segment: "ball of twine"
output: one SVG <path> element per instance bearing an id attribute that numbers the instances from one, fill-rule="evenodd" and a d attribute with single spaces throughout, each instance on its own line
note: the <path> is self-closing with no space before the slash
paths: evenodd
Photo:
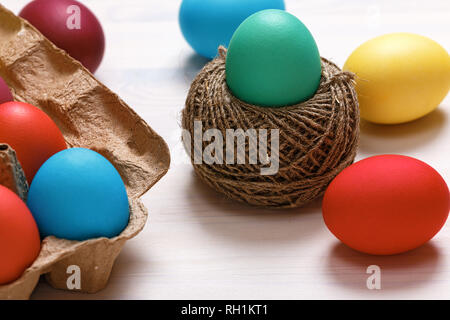
<path id="1" fill-rule="evenodd" d="M 309 100 L 295 105 L 279 108 L 264 108 L 246 103 L 233 96 L 227 85 L 225 72 L 226 48 L 220 47 L 219 56 L 204 67 L 192 83 L 182 114 L 182 127 L 190 133 L 188 142 L 184 136 L 185 146 L 192 146 L 189 151 L 194 169 L 198 176 L 210 186 L 232 199 L 254 205 L 269 207 L 300 207 L 321 196 L 334 177 L 354 161 L 359 137 L 359 109 L 353 81 L 353 74 L 341 71 L 334 63 L 322 58 L 322 78 L 316 94 Z M 202 152 L 210 142 L 194 143 L 194 121 L 201 121 L 203 133 L 210 129 L 218 129 L 225 138 L 227 129 L 268 129 L 279 129 L 279 171 L 273 175 L 261 175 L 261 168 L 268 166 L 263 164 L 250 164 L 247 152 L 245 164 L 195 163 L 194 156 L 196 152 Z M 270 135 L 267 145 L 270 151 L 271 137 Z"/>

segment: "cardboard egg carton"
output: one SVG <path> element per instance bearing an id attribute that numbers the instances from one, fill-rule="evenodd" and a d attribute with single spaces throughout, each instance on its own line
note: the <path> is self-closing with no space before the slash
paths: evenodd
<path id="1" fill-rule="evenodd" d="M 79 63 L 62 50 L 58 48 L 27 22 L 0 5 L 0 75 L 10 87 L 16 100 L 29 103 L 38 107 L 48 114 L 58 126 L 65 137 L 68 147 L 84 147 L 98 152 L 108 159 L 118 170 L 126 186 L 130 204 L 130 221 L 126 229 L 118 236 L 112 239 L 100 238 L 80 242 L 48 237 L 43 240 L 40 254 L 37 259 L 23 274 L 19 279 L 7 285 L 0 286 L 0 299 L 28 299 L 36 286 L 40 276 L 44 274 L 48 283 L 58 289 L 67 289 L 68 267 L 74 265 L 79 267 L 81 272 L 81 287 L 78 291 L 89 293 L 95 293 L 106 286 L 115 260 L 127 240 L 137 235 L 143 228 L 147 219 L 147 211 L 139 198 L 165 175 L 169 167 L 170 157 L 168 148 L 164 140 L 157 134 L 127 105 L 117 96 L 96 79 Z M 17 182 L 21 179 L 11 153 L 7 156 L 4 151 L 2 159 L 9 159 L 1 171 L 5 177 L 8 173 L 12 175 L 3 179 Z"/>

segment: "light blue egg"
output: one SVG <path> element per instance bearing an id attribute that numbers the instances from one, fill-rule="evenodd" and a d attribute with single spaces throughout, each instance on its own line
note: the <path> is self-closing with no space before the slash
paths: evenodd
<path id="1" fill-rule="evenodd" d="M 82 148 L 73 148 L 59 152 L 46 161 L 37 173 L 30 187 L 27 204 L 35 219 L 42 237 L 53 235 L 59 238 L 74 240 L 83 240 L 101 237 L 111 238 L 120 234 L 128 224 L 129 218 L 129 203 L 125 187 L 120 175 L 112 164 L 100 154 L 91 150 Z"/>
<path id="2" fill-rule="evenodd" d="M 214 58 L 217 54 L 217 50 L 220 45 L 227 47 L 235 31 L 244 20 L 252 14 L 265 9 L 278 9 L 285 10 L 284 0 L 184 0 L 180 8 L 179 19 L 181 30 L 186 40 L 197 53 L 208 58 Z"/>

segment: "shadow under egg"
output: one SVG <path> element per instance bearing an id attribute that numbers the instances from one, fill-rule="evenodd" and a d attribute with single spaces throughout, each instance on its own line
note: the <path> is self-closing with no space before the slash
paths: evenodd
<path id="1" fill-rule="evenodd" d="M 365 153 L 372 154 L 391 154 L 406 153 L 414 150 L 418 147 L 430 143 L 439 136 L 448 121 L 448 114 L 441 108 L 432 112 L 424 117 L 408 123 L 392 125 L 375 124 L 362 119 L 360 127 L 361 128 L 359 150 Z"/>
<path id="2" fill-rule="evenodd" d="M 423 286 L 432 281 L 439 270 L 443 268 L 440 250 L 431 241 L 418 248 L 402 254 L 387 256 L 380 256 L 361 253 L 352 249 L 341 243 L 335 244 L 330 250 L 327 263 L 327 273 L 332 280 L 340 285 L 356 290 L 368 290 L 367 285 L 367 280 L 372 274 L 372 272 L 367 273 L 368 267 L 374 265 L 380 267 L 381 273 L 381 291 L 386 290 L 396 290 L 408 288 L 415 288 Z"/>
<path id="3" fill-rule="evenodd" d="M 206 58 L 194 52 L 187 55 L 181 63 L 180 69 L 183 78 L 186 84 L 190 85 L 193 80 L 204 66 L 212 60 L 207 58 Z"/>

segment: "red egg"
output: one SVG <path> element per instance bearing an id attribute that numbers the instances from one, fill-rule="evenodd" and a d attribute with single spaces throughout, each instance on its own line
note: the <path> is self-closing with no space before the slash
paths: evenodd
<path id="1" fill-rule="evenodd" d="M 0 285 L 9 283 L 19 278 L 22 274 L 33 262 L 37 257 L 40 251 L 40 238 L 37 226 L 31 213 L 23 201 L 13 192 L 5 187 L 0 185 Z"/>
<path id="2" fill-rule="evenodd" d="M 70 0 L 34 0 L 24 7 L 18 15 L 27 20 L 34 26 L 45 36 L 57 46 L 67 51 L 69 55 L 78 60 L 89 70 L 93 73 L 97 70 L 103 58 L 105 46 L 105 37 L 100 23 L 94 14 L 85 6 L 78 1 Z"/>
<path id="3" fill-rule="evenodd" d="M 8 86 L 4 80 L 0 77 L 0 104 L 7 102 L 13 101 L 14 100 L 10 90 Z"/>
<path id="4" fill-rule="evenodd" d="M 63 135 L 57 126 L 43 111 L 32 105 L 20 102 L 9 102 L 0 105 L 0 143 L 5 143 L 9 145 L 16 151 L 17 157 L 22 166 L 29 184 L 38 170 L 44 162 L 57 152 L 66 149 L 66 144 Z"/>
<path id="5" fill-rule="evenodd" d="M 356 163 L 341 172 L 332 182 L 326 191 L 323 201 L 323 217 L 328 228 L 337 238 L 350 247 L 361 252 L 377 255 L 388 255 L 401 253 L 417 248 L 434 237 L 444 225 L 448 217 L 450 205 L 449 190 L 444 180 L 437 171 L 425 163 L 411 157 L 396 155 L 383 155 L 371 157 Z"/>

